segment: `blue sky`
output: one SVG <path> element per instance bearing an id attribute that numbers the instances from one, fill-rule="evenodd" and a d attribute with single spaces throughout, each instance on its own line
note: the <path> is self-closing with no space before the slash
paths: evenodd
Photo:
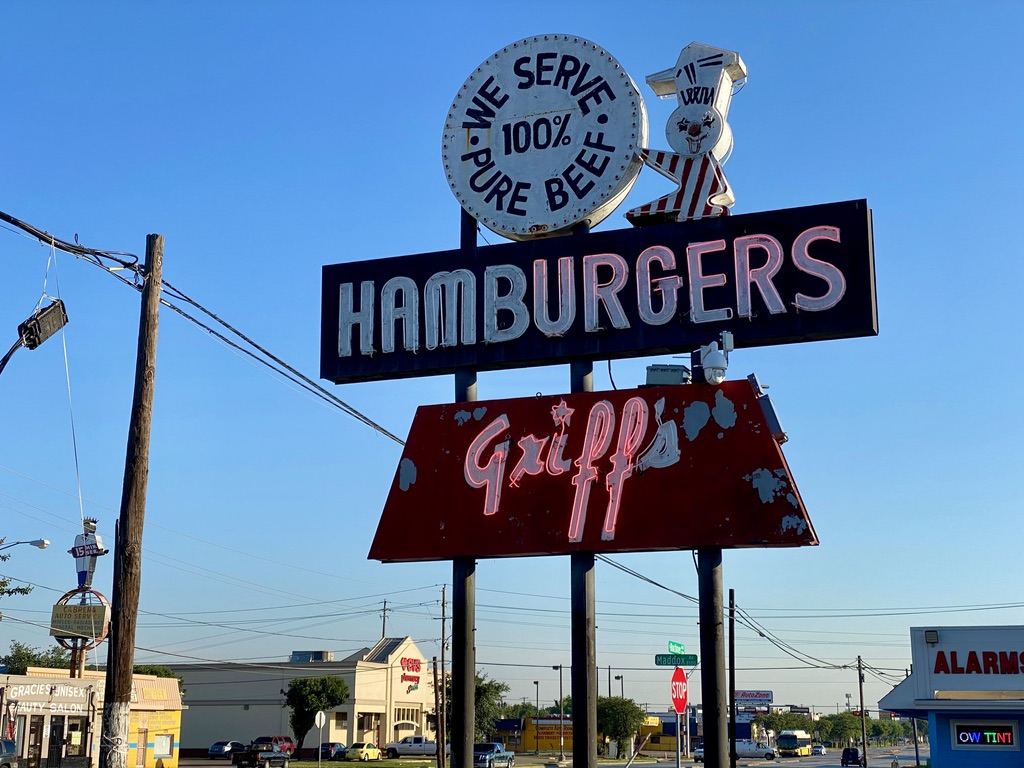
<path id="1" fill-rule="evenodd" d="M 456 248 L 460 213 L 440 165 L 441 133 L 454 94 L 479 63 L 506 44 L 537 33 L 574 33 L 607 48 L 641 86 L 656 149 L 674 103 L 655 99 L 643 78 L 674 64 L 680 49 L 694 40 L 741 53 L 750 77 L 729 111 L 736 146 L 726 168 L 741 213 L 866 198 L 873 210 L 880 335 L 870 338 L 742 350 L 732 355 L 730 373 L 767 382 L 790 439 L 784 450 L 822 544 L 818 548 L 725 552 L 724 581 L 747 614 L 801 653 L 835 666 L 864 661 L 894 675 L 910 665 L 909 626 L 1024 623 L 1019 536 L 1022 409 L 1012 399 L 1020 369 L 1019 285 L 1024 278 L 1013 222 L 1022 203 L 1021 104 L 1013 81 L 1024 11 L 1014 2 L 544 3 L 183 3 L 5 4 L 0 13 L 0 67 L 5 105 L 0 123 L 0 209 L 64 240 L 143 255 L 148 232 L 166 236 L 164 278 L 311 378 L 318 378 L 320 269 L 325 264 Z M 428 657 L 439 653 L 441 584 L 452 580 L 448 563 L 385 565 L 365 560 L 401 446 L 267 373 L 165 309 L 161 318 L 137 660 L 201 659 L 282 659 L 292 649 L 329 649 L 343 655 L 380 637 L 382 601 L 388 600 L 388 634 L 411 634 Z M 18 547 L 0 572 L 38 585 L 30 597 L 3 599 L 0 648 L 13 639 L 44 646 L 50 605 L 76 582 L 70 548 L 84 508 L 111 543 L 121 492 L 138 323 L 138 294 L 90 264 L 51 250 L 5 226 L 0 231 L 0 342 L 5 350 L 44 292 L 64 298 L 71 320 L 62 339 L 16 354 L 0 379 L 0 537 L 53 540 L 47 551 Z M 478 568 L 478 658 L 483 672 L 510 684 L 510 701 L 558 695 L 553 665 L 570 663 L 567 557 L 483 561 Z M 597 569 L 599 681 L 622 674 L 625 694 L 658 710 L 669 706 L 669 671 L 652 666 L 670 639 L 698 648 L 695 605 L 601 563 Z M 737 632 L 738 687 L 773 690 L 777 701 L 830 710 L 857 692 L 854 670 L 809 668 L 745 629 Z M 404 438 L 417 405 L 452 399 L 452 377 L 327 387 L 390 431 Z M 567 391 L 565 366 L 480 375 L 481 399 Z M 684 552 L 615 557 L 655 581 L 692 596 L 698 590 L 691 554 Z M 624 227 L 623 211 L 669 191 L 660 176 L 646 169 L 628 199 L 601 227 Z M 643 382 L 647 358 L 611 363 L 619 388 Z M 864 690 L 870 706 L 889 689 L 888 678 L 869 675 Z M 109 590 L 112 563 L 101 558 L 95 585 Z M 608 367 L 596 365 L 596 388 L 610 388 Z"/>

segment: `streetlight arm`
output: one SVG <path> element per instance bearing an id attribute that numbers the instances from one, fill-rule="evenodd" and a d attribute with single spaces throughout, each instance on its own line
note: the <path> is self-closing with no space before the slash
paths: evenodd
<path id="1" fill-rule="evenodd" d="M 0 357 L 0 374 L 2 372 L 15 352 L 23 345 L 23 340 L 19 338 L 19 339 L 1 359 Z"/>
<path id="2" fill-rule="evenodd" d="M 50 543 L 49 540 L 43 539 L 37 539 L 35 540 L 18 541 L 8 544 L 0 545 L 0 551 L 22 544 L 28 544 L 43 550 L 48 547 Z M 0 370 L 2 370 L 2 366 L 0 366 Z"/>

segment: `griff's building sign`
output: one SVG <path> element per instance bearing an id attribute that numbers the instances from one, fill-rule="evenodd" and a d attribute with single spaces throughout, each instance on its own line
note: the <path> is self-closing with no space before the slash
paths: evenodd
<path id="1" fill-rule="evenodd" d="M 566 554 L 577 551 L 614 552 L 691 549 L 703 546 L 797 546 L 817 544 L 817 538 L 778 443 L 774 440 L 754 390 L 748 381 L 732 381 L 718 387 L 685 385 L 419 407 L 368 557 L 390 561 Z M 400 535 L 413 528 L 417 537 Z"/>
<path id="2" fill-rule="evenodd" d="M 482 247 L 471 258 L 456 250 L 324 266 L 322 288 L 321 376 L 339 383 L 450 373 L 460 368 L 499 369 L 565 362 L 570 358 L 594 360 L 686 352 L 726 331 L 734 332 L 737 348 L 878 334 L 870 211 L 865 200 L 829 204 Z"/>

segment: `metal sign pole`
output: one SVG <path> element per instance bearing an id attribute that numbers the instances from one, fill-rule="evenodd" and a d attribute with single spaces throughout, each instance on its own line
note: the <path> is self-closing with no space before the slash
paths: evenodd
<path id="1" fill-rule="evenodd" d="M 326 714 L 322 711 L 318 711 L 315 717 L 315 723 L 318 728 L 319 738 L 319 744 L 317 758 L 317 762 L 318 768 L 321 766 L 323 739 L 323 726 L 326 720 Z"/>
<path id="2" fill-rule="evenodd" d="M 475 678 L 476 664 L 474 639 L 475 625 L 475 578 L 476 562 L 474 558 L 461 557 L 453 560 L 452 698 L 451 706 L 452 716 L 451 722 L 452 738 L 451 760 L 453 768 L 470 768 L 473 763 L 473 745 L 475 737 Z M 462 255 L 472 261 L 476 253 L 476 221 L 465 209 L 461 209 L 460 246 Z M 475 370 L 460 369 L 455 375 L 455 402 L 475 401 L 477 397 L 477 376 Z"/>
<path id="3" fill-rule="evenodd" d="M 682 731 L 681 728 L 681 718 L 680 713 L 676 712 L 676 768 L 681 768 Z"/>

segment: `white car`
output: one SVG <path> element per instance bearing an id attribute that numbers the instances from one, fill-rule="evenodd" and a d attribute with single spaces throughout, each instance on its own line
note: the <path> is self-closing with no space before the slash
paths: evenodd
<path id="1" fill-rule="evenodd" d="M 812 745 L 811 755 L 826 755 L 827 753 L 826 749 L 824 745 Z"/>

